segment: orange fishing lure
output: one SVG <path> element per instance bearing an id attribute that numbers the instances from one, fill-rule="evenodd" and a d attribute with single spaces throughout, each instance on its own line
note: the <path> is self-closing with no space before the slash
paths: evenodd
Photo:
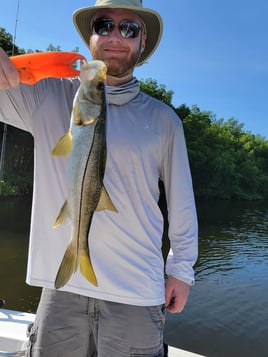
<path id="1" fill-rule="evenodd" d="M 20 81 L 25 84 L 34 84 L 40 80 L 45 78 L 52 77 L 62 78 L 63 77 L 74 77 L 79 75 L 80 71 L 75 69 L 72 65 L 78 60 L 82 60 L 86 58 L 78 53 L 72 52 L 35 52 L 37 53 L 26 54 L 14 56 L 9 57 L 18 70 L 20 75 Z"/>

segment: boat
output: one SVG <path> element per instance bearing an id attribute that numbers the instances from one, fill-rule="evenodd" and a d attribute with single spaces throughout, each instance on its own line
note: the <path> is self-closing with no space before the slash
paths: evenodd
<path id="1" fill-rule="evenodd" d="M 35 318 L 35 314 L 31 313 L 24 312 L 0 308 L 0 356 L 22 357 L 25 356 L 25 352 L 27 343 L 27 333 L 29 326 L 33 323 Z M 172 346 L 168 346 L 168 357 L 206 357 L 201 355 L 186 351 Z"/>
<path id="2" fill-rule="evenodd" d="M 17 311 L 10 310 L 1 308 L 0 311 L 0 356 L 25 356 L 25 352 L 27 341 L 27 330 L 29 325 L 33 323 L 35 318 L 35 314 Z"/>

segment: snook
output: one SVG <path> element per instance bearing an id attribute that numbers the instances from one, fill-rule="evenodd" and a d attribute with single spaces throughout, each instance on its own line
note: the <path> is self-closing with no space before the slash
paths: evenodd
<path id="1" fill-rule="evenodd" d="M 105 170 L 106 156 L 106 135 L 105 131 L 106 111 L 105 93 L 106 65 L 101 61 L 92 61 L 88 63 L 84 61 L 81 66 L 80 79 L 81 77 L 81 84 L 76 94 L 74 101 L 70 127 L 69 131 L 61 138 L 52 151 L 52 156 L 62 156 L 71 154 L 69 172 L 69 193 L 68 198 L 61 209 L 59 214 L 54 224 L 55 228 L 66 220 L 70 218 L 72 227 L 71 234 L 71 240 L 67 248 L 58 271 L 55 281 L 55 288 L 63 287 L 68 281 L 72 274 L 76 272 L 79 264 L 81 272 L 90 283 L 97 286 L 97 281 L 91 261 L 89 252 L 88 239 L 88 235 L 94 211 L 108 209 L 117 212 L 103 184 L 103 179 Z"/>

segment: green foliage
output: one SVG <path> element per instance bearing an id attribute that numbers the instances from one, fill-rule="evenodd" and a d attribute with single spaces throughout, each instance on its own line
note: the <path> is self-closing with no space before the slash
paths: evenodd
<path id="1" fill-rule="evenodd" d="M 184 127 L 195 192 L 196 197 L 210 199 L 216 198 L 225 199 L 268 199 L 268 142 L 260 136 L 256 136 L 248 132 L 243 131 L 243 125 L 233 118 L 226 121 L 222 119 L 216 120 L 215 116 L 210 112 L 201 112 L 195 105 L 183 120 Z"/>
<path id="2" fill-rule="evenodd" d="M 60 46 L 56 46 L 56 47 L 51 43 L 50 43 L 47 49 L 48 52 L 58 51 L 62 51 L 61 50 Z"/>
<path id="3" fill-rule="evenodd" d="M 155 98 L 171 106 L 172 97 L 174 93 L 173 91 L 167 91 L 165 85 L 158 85 L 157 81 L 151 78 L 148 79 L 140 81 L 140 85 L 141 91 L 142 91 Z"/>
<path id="4" fill-rule="evenodd" d="M 4 163 L 4 172 L 3 181 L 1 184 L 1 195 L 5 196 L 26 194 L 31 193 L 32 189 L 33 175 L 33 157 L 34 153 L 33 146 L 33 139 L 30 134 L 12 126 L 8 126 L 6 143 L 6 147 Z M 0 122 L 0 148 L 2 145 L 2 130 L 4 125 Z"/>
<path id="5" fill-rule="evenodd" d="M 27 173 L 26 175 L 17 175 L 13 173 L 14 174 L 8 174 L 4 177 L 1 188 L 2 192 L 1 193 L 2 196 L 18 196 L 31 194 L 32 190 L 32 184 L 33 178 L 31 173 Z"/>
<path id="6" fill-rule="evenodd" d="M 9 56 L 14 55 L 25 53 L 25 51 L 21 49 L 20 49 L 15 45 L 13 45 L 13 38 L 11 34 L 7 33 L 5 29 L 1 27 L 0 28 L 0 47 L 5 50 L 5 51 Z"/>
<path id="7" fill-rule="evenodd" d="M 58 51 L 58 52 L 62 51 L 61 48 L 62 47 L 58 45 L 56 46 L 55 46 L 51 43 L 50 43 L 46 50 L 48 52 L 53 52 Z M 79 51 L 79 47 L 75 47 L 71 52 L 75 52 L 78 53 Z"/>

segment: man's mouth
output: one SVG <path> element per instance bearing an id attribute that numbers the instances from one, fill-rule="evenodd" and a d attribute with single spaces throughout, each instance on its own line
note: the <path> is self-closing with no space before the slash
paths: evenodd
<path id="1" fill-rule="evenodd" d="M 115 47 L 112 47 L 104 49 L 105 52 L 111 54 L 122 54 L 126 53 L 126 50 L 122 48 Z"/>

